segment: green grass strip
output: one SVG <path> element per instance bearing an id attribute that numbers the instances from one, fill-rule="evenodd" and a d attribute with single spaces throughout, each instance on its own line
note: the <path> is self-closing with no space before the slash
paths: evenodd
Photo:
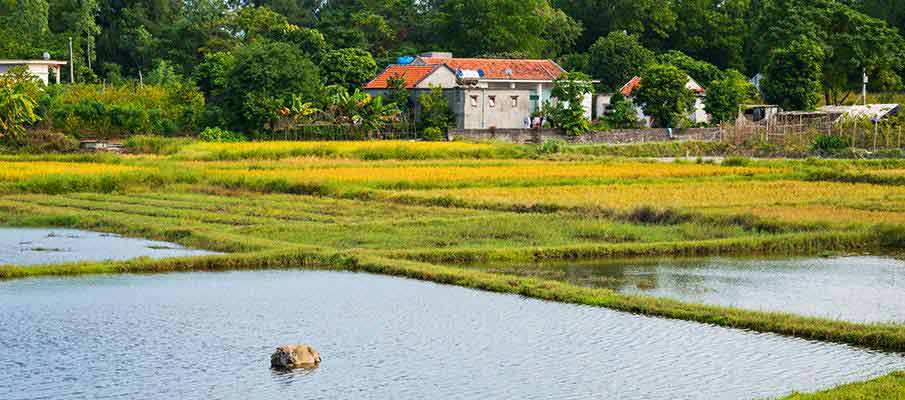
<path id="1" fill-rule="evenodd" d="M 808 394 L 794 393 L 779 400 L 905 400 L 905 371 L 898 371 L 872 380 L 842 385 L 835 388 Z"/>
<path id="2" fill-rule="evenodd" d="M 458 249 L 391 250 L 374 252 L 393 258 L 402 258 L 417 261 L 437 263 L 463 263 L 513 261 L 534 261 L 560 259 L 585 259 L 619 257 L 670 256 L 691 257 L 728 255 L 803 254 L 815 254 L 823 252 L 850 251 L 861 251 L 879 247 L 875 232 L 862 231 L 846 232 L 831 231 L 821 232 L 795 233 L 720 239 L 651 243 L 632 243 L 541 247 L 529 248 Z"/>

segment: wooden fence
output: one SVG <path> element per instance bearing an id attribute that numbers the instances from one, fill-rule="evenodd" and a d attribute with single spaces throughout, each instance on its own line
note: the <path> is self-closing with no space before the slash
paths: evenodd
<path id="1" fill-rule="evenodd" d="M 774 117 L 757 122 L 753 122 L 743 117 L 732 123 L 720 123 L 720 141 L 734 145 L 759 144 L 806 148 L 812 144 L 818 136 L 830 136 L 841 137 L 851 147 L 874 150 L 901 148 L 905 142 L 905 137 L 900 124 L 882 121 L 876 123 L 866 118 L 846 118 L 840 115 L 821 112 L 789 112 L 778 114 Z"/>
<path id="2" fill-rule="evenodd" d="M 418 139 L 418 133 L 414 122 L 405 121 L 397 123 L 385 124 L 378 129 L 373 129 L 362 125 L 348 124 L 300 124 L 284 129 L 280 129 L 258 139 L 269 140 L 308 141 L 337 141 L 360 140 L 411 140 Z"/>

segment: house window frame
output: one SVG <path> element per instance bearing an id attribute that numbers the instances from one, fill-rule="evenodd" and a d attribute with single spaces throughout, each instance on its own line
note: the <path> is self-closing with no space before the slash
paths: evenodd
<path id="1" fill-rule="evenodd" d="M 517 109 L 519 104 L 519 97 L 521 97 L 517 95 L 513 95 L 511 96 L 510 97 L 510 104 L 513 109 Z"/>
<path id="2" fill-rule="evenodd" d="M 491 108 L 495 108 L 496 104 L 496 97 L 495 95 L 486 96 L 488 97 L 488 107 Z"/>
<path id="3" fill-rule="evenodd" d="M 478 102 L 479 96 L 477 95 L 470 95 L 471 102 L 471 106 L 473 107 L 477 107 L 478 106 Z"/>

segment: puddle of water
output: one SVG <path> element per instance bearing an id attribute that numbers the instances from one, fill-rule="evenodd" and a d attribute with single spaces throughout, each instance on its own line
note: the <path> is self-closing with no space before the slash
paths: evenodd
<path id="1" fill-rule="evenodd" d="M 247 271 L 243 272 L 97 276 L 77 278 L 44 278 L 0 282 L 0 398 L 12 400 L 40 398 L 92 399 L 110 397 L 153 399 L 417 398 L 534 399 L 601 398 L 688 399 L 749 399 L 778 397 L 793 390 L 812 391 L 905 368 L 905 356 L 675 320 L 638 316 L 600 308 L 562 304 L 383 276 L 321 271 Z M 277 345 L 312 343 L 324 359 L 317 370 L 282 373 L 269 370 L 269 355 Z"/>
<path id="2" fill-rule="evenodd" d="M 564 262 L 537 264 L 479 265 L 465 267 L 513 274 L 535 276 L 565 281 L 584 286 L 611 288 L 620 292 L 670 298 L 686 301 L 736 307 L 746 309 L 787 312 L 796 314 L 859 322 L 905 322 L 905 260 L 887 257 L 839 257 L 833 258 L 753 259 L 710 258 L 706 259 L 640 259 L 581 262 Z"/>
<path id="3" fill-rule="evenodd" d="M 72 229 L 54 228 L 14 228 L 0 227 L 0 265 L 30 265 L 85 261 L 124 260 L 140 257 L 163 258 L 170 257 L 215 254 L 208 251 L 189 249 L 172 243 L 124 237 L 113 234 Z"/>

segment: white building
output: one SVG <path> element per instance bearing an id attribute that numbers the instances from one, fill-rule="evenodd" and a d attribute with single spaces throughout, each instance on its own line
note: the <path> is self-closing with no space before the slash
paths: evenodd
<path id="1" fill-rule="evenodd" d="M 556 103 L 552 95 L 555 80 L 565 71 L 552 60 L 455 58 L 451 53 L 431 52 L 415 57 L 407 63 L 390 65 L 376 77 L 365 85 L 364 89 L 373 96 L 384 95 L 389 88 L 389 80 L 395 78 L 403 80 L 414 104 L 415 114 L 419 114 L 418 96 L 430 90 L 431 85 L 443 87 L 451 109 L 456 114 L 455 127 L 460 129 L 517 128 L 531 127 L 532 115 L 546 102 Z M 582 100 L 587 119 L 591 118 L 591 95 L 587 93 Z"/>
<path id="2" fill-rule="evenodd" d="M 704 101 L 706 94 L 703 87 L 690 77 L 688 77 L 685 87 L 695 93 L 695 101 L 694 106 L 687 116 L 688 120 L 691 124 L 706 123 L 710 123 L 711 117 L 706 111 Z M 641 83 L 641 77 L 635 76 L 618 91 L 628 100 L 634 100 L 632 93 Z M 598 116 L 602 116 L 605 111 L 611 106 L 610 101 L 613 95 L 602 95 L 597 97 L 597 104 Z M 639 103 L 636 108 L 638 113 L 638 120 L 642 122 L 645 127 L 650 127 L 654 124 L 651 117 L 644 114 L 643 110 Z"/>
<path id="3" fill-rule="evenodd" d="M 15 67 L 21 66 L 25 66 L 31 74 L 40 80 L 46 85 L 50 82 L 51 70 L 55 78 L 55 82 L 60 84 L 60 74 L 61 66 L 68 64 L 62 61 L 44 60 L 6 60 L 0 59 L 0 75 Z"/>

